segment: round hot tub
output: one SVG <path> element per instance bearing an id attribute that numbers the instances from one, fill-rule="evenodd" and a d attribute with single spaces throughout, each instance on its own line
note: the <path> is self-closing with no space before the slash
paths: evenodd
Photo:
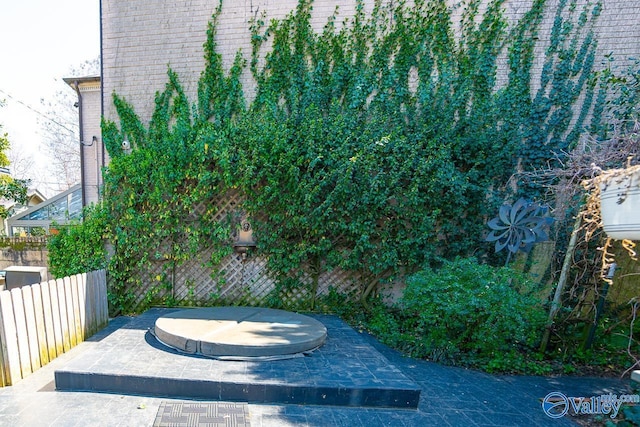
<path id="1" fill-rule="evenodd" d="M 258 357 L 281 356 L 297 354 L 312 350 L 320 346 L 325 342 L 327 334 L 326 327 L 320 322 L 308 316 L 281 310 L 251 307 L 208 307 L 175 311 L 156 319 L 154 332 L 159 341 L 168 346 L 187 353 L 216 357 Z"/>

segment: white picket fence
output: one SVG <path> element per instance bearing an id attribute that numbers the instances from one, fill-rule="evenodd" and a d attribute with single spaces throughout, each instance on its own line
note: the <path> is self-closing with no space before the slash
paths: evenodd
<path id="1" fill-rule="evenodd" d="M 12 385 L 86 339 L 108 324 L 106 273 L 104 269 L 14 289 L 0 291 L 0 386 Z"/>

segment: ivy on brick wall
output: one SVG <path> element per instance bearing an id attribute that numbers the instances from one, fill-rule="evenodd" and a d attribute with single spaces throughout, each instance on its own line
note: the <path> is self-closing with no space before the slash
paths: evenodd
<path id="1" fill-rule="evenodd" d="M 519 22 L 510 26 L 504 15 L 505 1 L 491 1 L 481 16 L 481 1 L 465 1 L 458 35 L 445 1 L 419 1 L 410 7 L 403 2 L 378 4 L 368 16 L 361 2 L 349 24 L 339 27 L 337 14 L 329 20 L 322 34 L 314 33 L 311 24 L 311 2 L 301 0 L 296 11 L 284 19 L 266 25 L 258 19 L 253 22 L 253 75 L 258 85 L 257 97 L 231 137 L 241 173 L 237 179 L 248 196 L 246 206 L 255 218 L 262 251 L 267 254 L 275 271 L 288 277 L 304 270 L 313 277 L 336 267 L 358 272 L 362 280 L 362 296 L 367 297 L 379 286 L 439 258 L 481 252 L 484 222 L 510 194 L 509 179 L 519 170 L 535 170 L 573 147 L 593 106 L 594 85 L 589 85 L 596 47 L 592 27 L 601 9 L 596 3 L 579 10 L 577 2 L 561 1 L 557 10 L 540 82 L 532 81 L 534 53 L 546 2 L 537 0 Z M 542 195 L 542 188 L 518 183 L 517 191 L 526 191 L 530 197 Z M 259 68 L 263 42 L 272 39 L 272 46 Z M 499 69 L 499 59 L 507 57 L 508 69 Z"/>
<path id="2" fill-rule="evenodd" d="M 296 9 L 283 19 L 267 22 L 259 15 L 250 24 L 253 48 L 250 59 L 238 54 L 232 68 L 225 72 L 216 49 L 216 21 L 223 7 L 218 8 L 208 29 L 204 50 L 206 65 L 198 84 L 198 99 L 192 103 L 183 92 L 177 75 L 169 70 L 167 88 L 156 96 L 155 111 L 149 125 L 143 124 L 127 101 L 115 93 L 113 99 L 121 122 L 103 122 L 103 138 L 113 160 L 105 174 L 104 208 L 109 219 L 106 229 L 114 250 L 109 269 L 114 287 L 113 303 L 121 310 L 141 309 L 132 291 L 143 276 L 139 273 L 158 260 L 170 260 L 166 268 L 175 268 L 205 247 L 214 248 L 210 266 L 214 275 L 218 261 L 229 253 L 230 222 L 217 221 L 211 202 L 231 191 L 242 191 L 246 201 L 242 209 L 251 216 L 258 241 L 258 253 L 267 258 L 270 270 L 279 283 L 270 301 L 277 306 L 281 287 L 299 286 L 301 274 L 314 278 L 315 287 L 322 272 L 338 267 L 361 276 L 360 295 L 364 301 L 382 286 L 438 259 L 470 254 L 482 255 L 488 247 L 483 243 L 484 223 L 514 191 L 527 191 L 530 198 L 542 195 L 541 189 L 526 183 L 509 183 L 516 172 L 536 168 L 573 147 L 592 111 L 592 128 L 599 128 L 599 88 L 592 76 L 596 43 L 592 28 L 600 9 L 599 3 L 580 6 L 576 0 L 560 0 L 540 77 L 533 68 L 541 21 L 548 11 L 545 0 L 534 0 L 530 9 L 516 23 L 506 20 L 504 0 L 491 0 L 482 14 L 480 0 L 463 1 L 460 26 L 453 22 L 453 11 L 444 0 L 419 0 L 409 7 L 405 2 L 377 2 L 369 14 L 360 0 L 354 16 L 341 20 L 337 10 L 319 33 L 311 25 L 312 1 L 300 0 Z M 239 76 L 248 65 L 256 85 L 256 98 L 247 106 Z M 157 276 L 157 295 L 171 286 L 164 275 Z M 125 138 L 133 147 L 128 155 L 121 147 Z M 154 292 L 150 292 L 141 304 L 154 302 Z"/>

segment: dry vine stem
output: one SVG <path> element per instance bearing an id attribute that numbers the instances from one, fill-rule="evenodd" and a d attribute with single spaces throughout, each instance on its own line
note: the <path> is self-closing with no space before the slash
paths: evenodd
<path id="1" fill-rule="evenodd" d="M 585 241 L 589 241 L 595 232 L 603 228 L 603 224 L 601 212 L 601 188 L 608 185 L 613 181 L 622 179 L 624 177 L 640 171 L 640 165 L 630 166 L 631 156 L 627 158 L 626 169 L 614 169 L 603 171 L 598 175 L 590 179 L 582 181 L 582 184 L 588 194 L 585 206 L 581 214 L 583 220 L 585 231 Z M 607 283 L 612 284 L 612 280 L 606 277 L 608 268 L 615 260 L 614 254 L 610 250 L 612 246 L 612 238 L 608 237 L 603 247 L 597 249 L 603 252 L 600 276 Z M 633 241 L 626 239 L 622 239 L 622 246 L 633 260 L 637 261 L 637 254 L 634 248 L 636 245 Z"/>

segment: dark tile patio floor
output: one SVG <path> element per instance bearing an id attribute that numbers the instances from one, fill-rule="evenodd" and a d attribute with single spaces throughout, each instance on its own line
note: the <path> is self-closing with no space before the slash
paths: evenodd
<path id="1" fill-rule="evenodd" d="M 110 392 L 168 397 L 211 399 L 271 404 L 309 404 L 366 407 L 416 408 L 421 391 L 419 386 L 394 366 L 358 333 L 336 316 L 312 315 L 326 331 L 326 343 L 306 356 L 301 355 L 283 360 L 217 360 L 213 358 L 180 353 L 159 343 L 151 333 L 158 318 L 175 314 L 174 309 L 149 309 L 101 341 L 99 345 L 77 357 L 55 373 L 56 389 Z M 268 323 L 258 322 L 249 336 L 258 341 L 263 335 L 278 336 L 281 341 L 302 339 L 306 332 L 292 324 L 284 330 L 273 330 Z M 244 312 L 234 312 L 231 307 L 226 315 L 242 319 Z M 278 311 L 271 314 L 276 320 L 285 312 Z M 250 324 L 251 320 L 238 320 L 239 324 Z M 213 331 L 218 325 L 211 321 Z"/>
<path id="2" fill-rule="evenodd" d="M 311 426 L 417 426 L 575 426 L 574 418 L 568 416 L 558 419 L 549 418 L 542 410 L 541 399 L 551 392 L 560 392 L 568 396 L 587 397 L 608 394 L 631 394 L 629 381 L 608 378 L 512 376 L 494 375 L 407 358 L 381 344 L 366 334 L 359 335 L 395 368 L 421 388 L 418 409 L 398 409 L 286 404 L 248 404 L 246 420 L 252 427 Z M 107 328 L 13 386 L 0 388 L 0 426 L 154 426 L 160 409 L 175 404 L 194 402 L 193 400 L 125 394 L 66 391 L 56 391 L 54 385 L 54 372 L 95 351 L 104 339 L 136 319 L 121 317 L 112 320 Z"/>

